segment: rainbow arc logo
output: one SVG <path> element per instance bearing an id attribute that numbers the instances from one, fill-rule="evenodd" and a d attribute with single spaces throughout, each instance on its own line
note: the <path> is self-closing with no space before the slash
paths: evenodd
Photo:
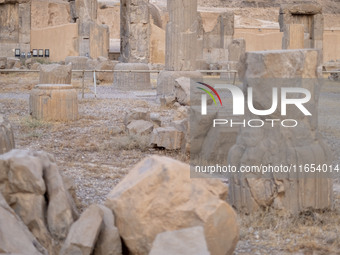
<path id="1" fill-rule="evenodd" d="M 222 107 L 223 105 L 221 99 L 219 95 L 215 89 L 211 86 L 205 83 L 201 82 L 197 82 L 197 83 L 206 87 L 210 89 L 217 97 L 218 98 L 221 105 Z M 215 104 L 216 106 L 217 104 L 217 103 L 212 93 L 206 89 L 200 87 L 196 87 L 199 89 L 207 93 L 212 99 Z"/>

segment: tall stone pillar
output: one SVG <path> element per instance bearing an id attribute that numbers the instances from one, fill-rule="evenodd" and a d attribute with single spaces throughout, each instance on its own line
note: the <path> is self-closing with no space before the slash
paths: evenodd
<path id="1" fill-rule="evenodd" d="M 198 44 L 198 31 L 197 0 L 172 0 L 167 2 L 168 5 L 169 19 L 166 30 L 166 62 L 165 71 L 160 73 L 157 86 L 157 95 L 169 95 L 173 93 L 174 84 L 176 79 L 182 76 L 188 77 L 199 78 L 201 77 L 200 73 L 194 72 L 197 69 L 196 64 Z"/>
<path id="2" fill-rule="evenodd" d="M 118 63 L 115 67 L 116 72 L 114 75 L 114 86 L 121 90 L 142 90 L 151 88 L 149 68 L 148 65 L 150 53 L 150 15 L 148 5 L 150 0 L 121 0 L 121 8 L 120 13 L 121 27 L 120 31 L 121 39 L 121 50 L 120 61 L 123 63 Z M 120 72 L 125 70 L 138 70 L 138 73 Z"/>
<path id="3" fill-rule="evenodd" d="M 246 53 L 245 74 L 243 78 L 244 91 L 252 87 L 253 95 L 246 94 L 244 98 L 252 97 L 254 109 L 266 110 L 271 108 L 273 100 L 273 89 L 277 87 L 277 93 L 282 94 L 283 88 L 306 89 L 312 94 L 310 100 L 302 105 L 312 114 L 310 116 L 304 114 L 294 105 L 288 105 L 286 115 L 283 114 L 279 103 L 276 111 L 269 115 L 263 116 L 256 116 L 249 112 L 245 114 L 246 121 L 253 119 L 258 120 L 241 128 L 236 144 L 231 149 L 228 155 L 228 164 L 235 166 L 240 170 L 244 167 L 258 167 L 263 170 L 267 166 L 267 172 L 244 172 L 240 171 L 230 177 L 230 201 L 237 210 L 250 213 L 262 208 L 269 208 L 282 209 L 292 213 L 297 213 L 310 209 L 324 209 L 331 208 L 333 190 L 330 170 L 331 160 L 329 151 L 318 131 L 318 102 L 320 90 L 318 67 L 318 50 L 295 50 L 251 52 Z M 306 97 L 300 92 L 287 93 L 287 99 L 300 99 Z M 251 127 L 255 122 L 259 124 L 259 119 L 265 122 L 269 119 L 274 120 L 274 127 L 268 122 L 262 127 Z M 295 126 L 293 119 L 298 123 L 296 127 L 286 127 L 283 125 Z M 269 166 L 275 166 L 276 171 L 270 170 Z M 320 171 L 316 169 L 321 166 Z"/>

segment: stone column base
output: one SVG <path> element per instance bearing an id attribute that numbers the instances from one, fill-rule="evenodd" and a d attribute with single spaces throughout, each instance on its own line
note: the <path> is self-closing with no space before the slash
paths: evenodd
<path id="1" fill-rule="evenodd" d="M 39 120 L 52 121 L 67 121 L 74 120 L 78 119 L 78 101 L 76 89 L 74 89 L 72 85 L 62 84 L 41 84 L 36 86 L 31 92 L 29 102 L 30 113 L 34 119 L 35 118 Z"/>
<path id="2" fill-rule="evenodd" d="M 173 94 L 173 92 L 175 85 L 175 80 L 181 77 L 186 77 L 199 80 L 203 78 L 202 74 L 200 72 L 194 71 L 161 71 L 158 77 L 157 86 L 157 95 L 160 96 L 168 96 Z"/>
<path id="3" fill-rule="evenodd" d="M 150 75 L 149 70 L 150 70 L 148 64 L 140 63 L 117 63 L 114 69 L 115 71 L 124 70 L 142 71 L 146 71 L 148 72 L 115 72 L 114 75 L 114 79 L 113 86 L 118 89 L 124 91 L 144 90 L 148 90 L 151 89 Z"/>

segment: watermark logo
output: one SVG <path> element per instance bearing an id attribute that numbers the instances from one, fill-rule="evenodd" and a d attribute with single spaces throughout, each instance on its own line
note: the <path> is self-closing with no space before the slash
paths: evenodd
<path id="1" fill-rule="evenodd" d="M 311 97 L 310 91 L 304 88 L 290 88 L 281 88 L 280 92 L 281 98 L 281 115 L 286 117 L 287 113 L 287 105 L 294 105 L 306 116 L 310 116 L 312 115 L 307 109 L 304 105 L 310 101 Z M 223 106 L 221 99 L 219 95 L 215 89 L 226 89 L 230 91 L 232 95 L 233 103 L 233 115 L 237 116 L 245 114 L 245 96 L 242 90 L 238 87 L 233 85 L 225 84 L 218 84 L 213 87 L 205 83 L 197 82 L 200 84 L 205 86 L 213 91 L 220 101 L 222 107 Z M 255 115 L 260 116 L 265 116 L 273 114 L 277 109 L 279 104 L 278 100 L 279 96 L 279 92 L 278 88 L 272 88 L 272 106 L 268 109 L 263 109 L 259 110 L 254 107 L 253 98 L 253 88 L 248 86 L 247 93 L 247 105 L 250 112 Z M 206 94 L 202 94 L 201 99 L 201 111 L 202 115 L 207 115 L 207 99 Z M 216 106 L 217 105 L 216 101 L 212 94 L 208 90 L 198 87 L 196 87 L 207 93 L 213 100 Z M 303 95 L 305 97 L 293 98 L 288 98 L 288 94 Z"/>

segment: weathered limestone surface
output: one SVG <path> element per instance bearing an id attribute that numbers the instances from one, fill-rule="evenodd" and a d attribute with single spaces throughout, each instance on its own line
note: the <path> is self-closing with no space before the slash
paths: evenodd
<path id="1" fill-rule="evenodd" d="M 151 138 L 151 144 L 158 147 L 162 147 L 169 150 L 174 150 L 181 149 L 182 145 L 184 141 L 184 133 L 173 127 L 162 127 L 154 129 Z"/>
<path id="2" fill-rule="evenodd" d="M 114 78 L 114 73 L 112 72 L 96 72 L 96 77 L 100 82 L 111 83 L 113 82 Z M 106 60 L 106 61 L 101 62 L 97 65 L 95 69 L 98 70 L 114 70 L 115 66 L 117 63 L 117 61 Z"/>
<path id="3" fill-rule="evenodd" d="M 148 63 L 149 59 L 150 33 L 150 16 L 148 4 L 150 0 L 121 0 L 121 9 L 120 13 L 121 17 L 121 25 L 120 29 L 121 39 L 121 61 L 128 63 Z"/>
<path id="4" fill-rule="evenodd" d="M 13 131 L 11 125 L 4 116 L 0 114 L 0 154 L 6 153 L 7 152 L 15 148 L 15 144 Z"/>
<path id="5" fill-rule="evenodd" d="M 8 204 L 0 192 L 0 249 L 1 253 L 16 254 L 28 254 L 35 255 L 48 254 L 46 250 L 42 247 L 28 229 L 27 227 Z"/>
<path id="6" fill-rule="evenodd" d="M 104 212 L 96 205 L 92 205 L 85 210 L 80 217 L 72 226 L 69 232 L 66 240 L 61 250 L 60 255 L 77 254 L 88 255 L 92 254 L 92 252 L 98 238 L 103 222 Z"/>
<path id="7" fill-rule="evenodd" d="M 272 102 L 272 87 L 295 87 L 308 89 L 311 93 L 311 100 L 304 104 L 313 116 L 306 116 L 294 106 L 287 108 L 287 116 L 282 116 L 279 110 L 267 116 L 254 116 L 248 113 L 245 118 L 254 119 L 293 119 L 298 121 L 298 126 L 294 128 L 284 128 L 279 124 L 272 128 L 270 124 L 260 128 L 242 127 L 235 146 L 233 146 L 228 156 L 228 163 L 235 166 L 246 165 L 254 166 L 265 165 L 290 165 L 319 164 L 330 163 L 330 153 L 318 132 L 318 117 L 317 113 L 320 85 L 317 79 L 319 75 L 317 71 L 318 67 L 318 50 L 289 50 L 283 51 L 248 52 L 246 56 L 244 83 L 244 88 L 253 87 L 253 98 L 255 109 L 270 109 Z M 238 210 L 245 211 L 249 213 L 264 207 L 270 207 L 287 210 L 292 213 L 297 213 L 309 209 L 326 209 L 332 207 L 332 182 L 329 175 L 317 173 L 302 174 L 286 173 L 271 173 L 264 177 L 261 173 L 245 174 L 240 173 L 230 177 L 230 201 Z"/>
<path id="8" fill-rule="evenodd" d="M 216 23 L 214 27 L 212 28 L 209 26 L 204 26 L 202 23 L 203 29 L 203 47 L 208 49 L 211 48 L 228 48 L 228 46 L 231 42 L 233 38 L 234 32 L 234 12 L 232 11 L 228 11 L 218 15 Z M 202 18 L 203 20 L 204 16 L 211 14 L 209 13 L 201 13 Z"/>
<path id="9" fill-rule="evenodd" d="M 133 120 L 127 127 L 129 134 L 140 135 L 146 135 L 150 134 L 153 130 L 154 126 L 152 122 L 143 120 Z"/>
<path id="10" fill-rule="evenodd" d="M 196 70 L 197 46 L 198 21 L 197 16 L 197 0 L 174 0 L 168 2 L 169 21 L 167 25 L 166 36 L 166 70 L 171 71 L 192 71 Z"/>
<path id="11" fill-rule="evenodd" d="M 15 0 L 11 1 L 0 1 L 0 56 L 9 57 L 13 57 L 13 48 L 20 48 L 21 51 L 28 52 L 30 49 L 30 34 L 31 20 L 30 16 L 31 10 L 30 6 L 31 6 L 30 2 L 25 0 Z"/>
<path id="12" fill-rule="evenodd" d="M 168 95 L 174 95 L 175 91 L 176 81 L 177 78 L 183 77 L 190 78 L 198 81 L 202 80 L 202 75 L 200 72 L 194 71 L 161 71 L 159 74 L 157 81 L 157 95 L 161 96 Z"/>
<path id="13" fill-rule="evenodd" d="M 74 120 L 78 119 L 78 102 L 77 93 L 75 89 L 71 85 L 65 84 L 42 84 L 34 86 L 36 87 L 31 91 L 30 96 L 29 104 L 30 108 L 30 113 L 32 117 L 37 119 L 49 121 L 65 121 Z"/>
<path id="14" fill-rule="evenodd" d="M 235 212 L 225 201 L 227 193 L 227 188 L 221 181 L 214 179 L 190 179 L 190 166 L 172 159 L 164 157 L 154 156 L 145 159 L 134 167 L 129 173 L 111 192 L 108 196 L 105 205 L 114 211 L 116 219 L 116 224 L 123 239 L 130 252 L 134 254 L 148 254 L 157 235 L 163 232 L 177 230 L 199 226 L 203 227 L 205 239 L 209 250 L 211 254 L 232 254 L 238 241 L 238 226 Z"/>
<path id="15" fill-rule="evenodd" d="M 13 150 L 0 156 L 0 191 L 10 207 L 11 207 L 41 244 L 52 254 L 54 250 L 52 238 L 61 239 L 65 238 L 71 225 L 76 217 L 76 212 L 71 208 L 75 208 L 73 204 L 73 200 L 67 198 L 70 196 L 64 186 L 53 156 L 43 152 L 35 152 L 20 150 Z M 19 241 L 15 238 L 14 240 Z"/>
<path id="16" fill-rule="evenodd" d="M 322 7 L 320 4 L 313 2 L 305 2 L 301 3 L 295 3 L 283 5 L 281 6 L 279 19 L 280 27 L 281 32 L 284 32 L 283 45 L 283 49 L 289 49 L 292 43 L 294 43 L 295 39 L 294 34 L 291 30 L 295 28 L 289 28 L 289 25 L 294 24 L 302 24 L 304 27 L 304 48 L 315 48 L 323 51 L 323 40 L 324 24 L 324 20 L 322 12 Z M 322 59 L 322 54 L 320 54 L 320 59 Z"/>
<path id="17" fill-rule="evenodd" d="M 144 90 L 151 89 L 150 76 L 149 70 L 149 66 L 147 64 L 141 63 L 119 63 L 115 65 L 115 71 L 119 71 L 114 73 L 114 81 L 113 86 L 118 89 L 121 90 L 125 91 L 138 90 Z M 122 70 L 128 70 L 143 71 L 147 71 L 144 73 L 145 72 L 118 72 L 121 71 Z"/>
<path id="18" fill-rule="evenodd" d="M 126 113 L 125 117 L 124 118 L 124 122 L 125 126 L 127 126 L 134 120 L 142 120 L 149 121 L 150 119 L 150 113 L 148 109 L 142 108 L 136 108 L 131 111 Z"/>
<path id="19" fill-rule="evenodd" d="M 115 221 L 114 216 L 111 210 L 108 208 L 102 205 L 98 205 L 98 207 L 102 210 L 103 214 L 103 222 L 101 231 L 98 237 L 96 245 L 94 251 L 94 255 L 121 255 L 122 253 L 122 246 L 120 236 L 117 228 L 115 225 Z"/>
<path id="20" fill-rule="evenodd" d="M 120 29 L 121 39 L 120 60 L 124 63 L 120 63 L 115 66 L 115 70 L 142 70 L 149 71 L 149 66 L 146 64 L 149 62 L 150 54 L 150 16 L 148 4 L 149 4 L 149 0 L 122 0 L 121 3 L 120 17 L 121 25 Z M 121 90 L 144 90 L 151 89 L 150 76 L 149 72 L 132 73 L 127 72 L 127 73 L 119 72 L 115 73 L 113 86 Z"/>
<path id="21" fill-rule="evenodd" d="M 72 72 L 72 65 L 71 65 L 70 65 L 48 64 L 50 65 L 43 65 L 41 66 L 39 82 L 41 84 L 71 84 Z"/>
<path id="22" fill-rule="evenodd" d="M 153 243 L 152 248 L 149 254 L 152 255 L 163 255 L 166 251 L 166 254 L 174 254 L 190 255 L 194 254 L 199 255 L 210 255 L 210 252 L 208 250 L 204 234 L 204 229 L 201 226 L 172 231 L 169 231 L 158 234 Z"/>
<path id="23" fill-rule="evenodd" d="M 304 35 L 304 25 L 302 24 L 291 24 L 289 25 L 285 25 L 287 26 L 284 32 L 283 41 L 283 49 L 301 49 L 305 48 Z"/>
<path id="24" fill-rule="evenodd" d="M 72 70 L 87 70 L 88 68 L 87 61 L 88 63 L 89 58 L 84 56 L 69 56 L 65 58 L 65 64 L 68 65 L 71 63 L 72 67 Z"/>

